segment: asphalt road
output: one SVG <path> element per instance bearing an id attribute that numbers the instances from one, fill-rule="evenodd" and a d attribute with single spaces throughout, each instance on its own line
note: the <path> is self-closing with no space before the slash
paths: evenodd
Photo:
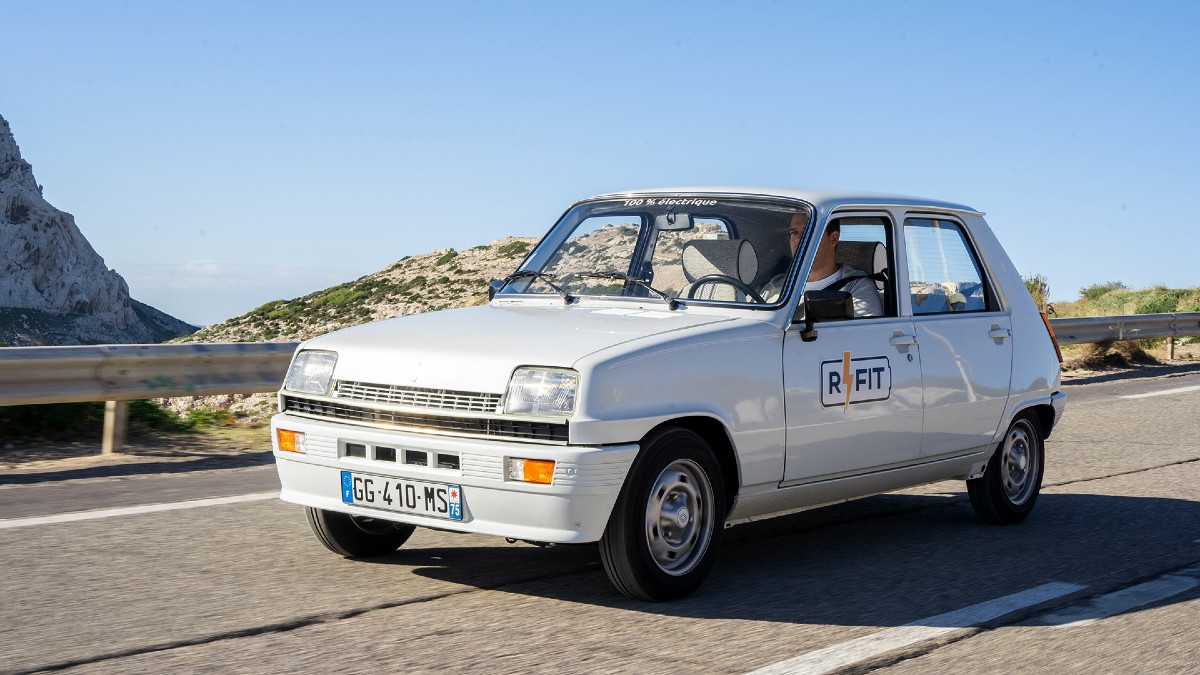
<path id="1" fill-rule="evenodd" d="M 61 669 L 85 672 L 639 672 L 710 673 L 864 671 L 891 673 L 1200 672 L 1200 369 L 1192 366 L 1150 379 L 1098 378 L 1069 384 L 1068 414 L 1050 439 L 1044 489 L 1034 514 L 1022 526 L 990 527 L 975 519 L 960 483 L 941 483 L 730 529 L 712 576 L 695 596 L 675 603 L 646 604 L 625 600 L 609 586 L 593 546 L 539 548 L 488 537 L 419 530 L 397 554 L 369 562 L 344 560 L 322 549 L 306 527 L 301 509 L 265 495 L 279 486 L 270 466 L 163 475 L 69 472 L 0 483 L 0 673 Z M 104 510 L 106 517 L 56 522 L 59 513 Z M 169 512 L 138 507 L 210 499 Z"/>

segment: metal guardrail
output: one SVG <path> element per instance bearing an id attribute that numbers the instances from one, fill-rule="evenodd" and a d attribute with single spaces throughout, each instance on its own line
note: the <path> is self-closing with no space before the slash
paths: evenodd
<path id="1" fill-rule="evenodd" d="M 102 454 L 116 453 L 124 443 L 128 401 L 137 399 L 266 392 L 276 391 L 282 382 L 292 355 L 299 342 L 159 345 L 124 345 L 0 348 L 0 406 L 95 401 L 106 401 Z"/>
<path id="2" fill-rule="evenodd" d="M 1200 335 L 1200 312 L 1180 313 L 1050 319 L 1050 323 L 1060 344 L 1100 343 L 1098 342 Z"/>
<path id="3" fill-rule="evenodd" d="M 276 391 L 284 378 L 291 357 L 299 342 L 162 345 L 127 345 L 0 348 L 0 406 L 91 401 L 106 401 L 105 432 L 102 453 L 116 452 L 123 443 L 128 401 L 137 399 L 266 392 Z M 1163 314 L 1050 319 L 1059 343 L 1069 344 L 1200 335 L 1200 312 Z"/>
<path id="4" fill-rule="evenodd" d="M 107 401 L 276 391 L 282 382 L 292 355 L 299 343 L 227 343 L 223 344 L 126 345 L 0 348 L 0 406 L 88 401 Z"/>

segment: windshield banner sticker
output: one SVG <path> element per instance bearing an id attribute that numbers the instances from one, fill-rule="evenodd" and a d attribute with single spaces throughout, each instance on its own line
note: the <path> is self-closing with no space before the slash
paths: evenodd
<path id="1" fill-rule="evenodd" d="M 691 198 L 639 198 L 639 199 L 624 200 L 624 206 L 703 206 L 707 207 L 712 206 L 716 206 L 719 202 L 716 200 L 711 200 Z"/>
<path id="2" fill-rule="evenodd" d="M 889 398 L 892 383 L 890 363 L 887 356 L 852 358 L 850 352 L 843 352 L 843 359 L 822 362 L 820 374 L 821 400 L 823 407 L 842 407 L 846 409 L 853 404 L 885 400 Z"/>

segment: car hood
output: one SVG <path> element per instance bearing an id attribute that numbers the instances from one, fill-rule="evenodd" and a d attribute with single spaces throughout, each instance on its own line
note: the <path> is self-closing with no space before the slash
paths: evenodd
<path id="1" fill-rule="evenodd" d="M 486 306 L 419 314 L 376 322 L 338 331 L 307 341 L 302 348 L 336 351 L 338 355 L 334 379 L 412 387 L 503 394 L 514 367 L 525 365 L 571 367 L 583 356 L 645 337 L 730 320 L 724 316 L 631 307 L 531 306 Z"/>

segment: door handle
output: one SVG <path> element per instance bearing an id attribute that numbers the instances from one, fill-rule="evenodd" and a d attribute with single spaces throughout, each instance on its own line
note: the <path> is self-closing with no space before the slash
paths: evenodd
<path id="1" fill-rule="evenodd" d="M 892 346 L 898 347 L 912 345 L 916 344 L 916 339 L 915 335 L 911 335 L 899 333 L 891 337 L 889 341 Z"/>
<path id="2" fill-rule="evenodd" d="M 1002 340 L 1011 337 L 1011 330 L 1008 328 L 1003 328 L 998 324 L 993 324 L 988 333 L 989 338 L 997 340 Z"/>

